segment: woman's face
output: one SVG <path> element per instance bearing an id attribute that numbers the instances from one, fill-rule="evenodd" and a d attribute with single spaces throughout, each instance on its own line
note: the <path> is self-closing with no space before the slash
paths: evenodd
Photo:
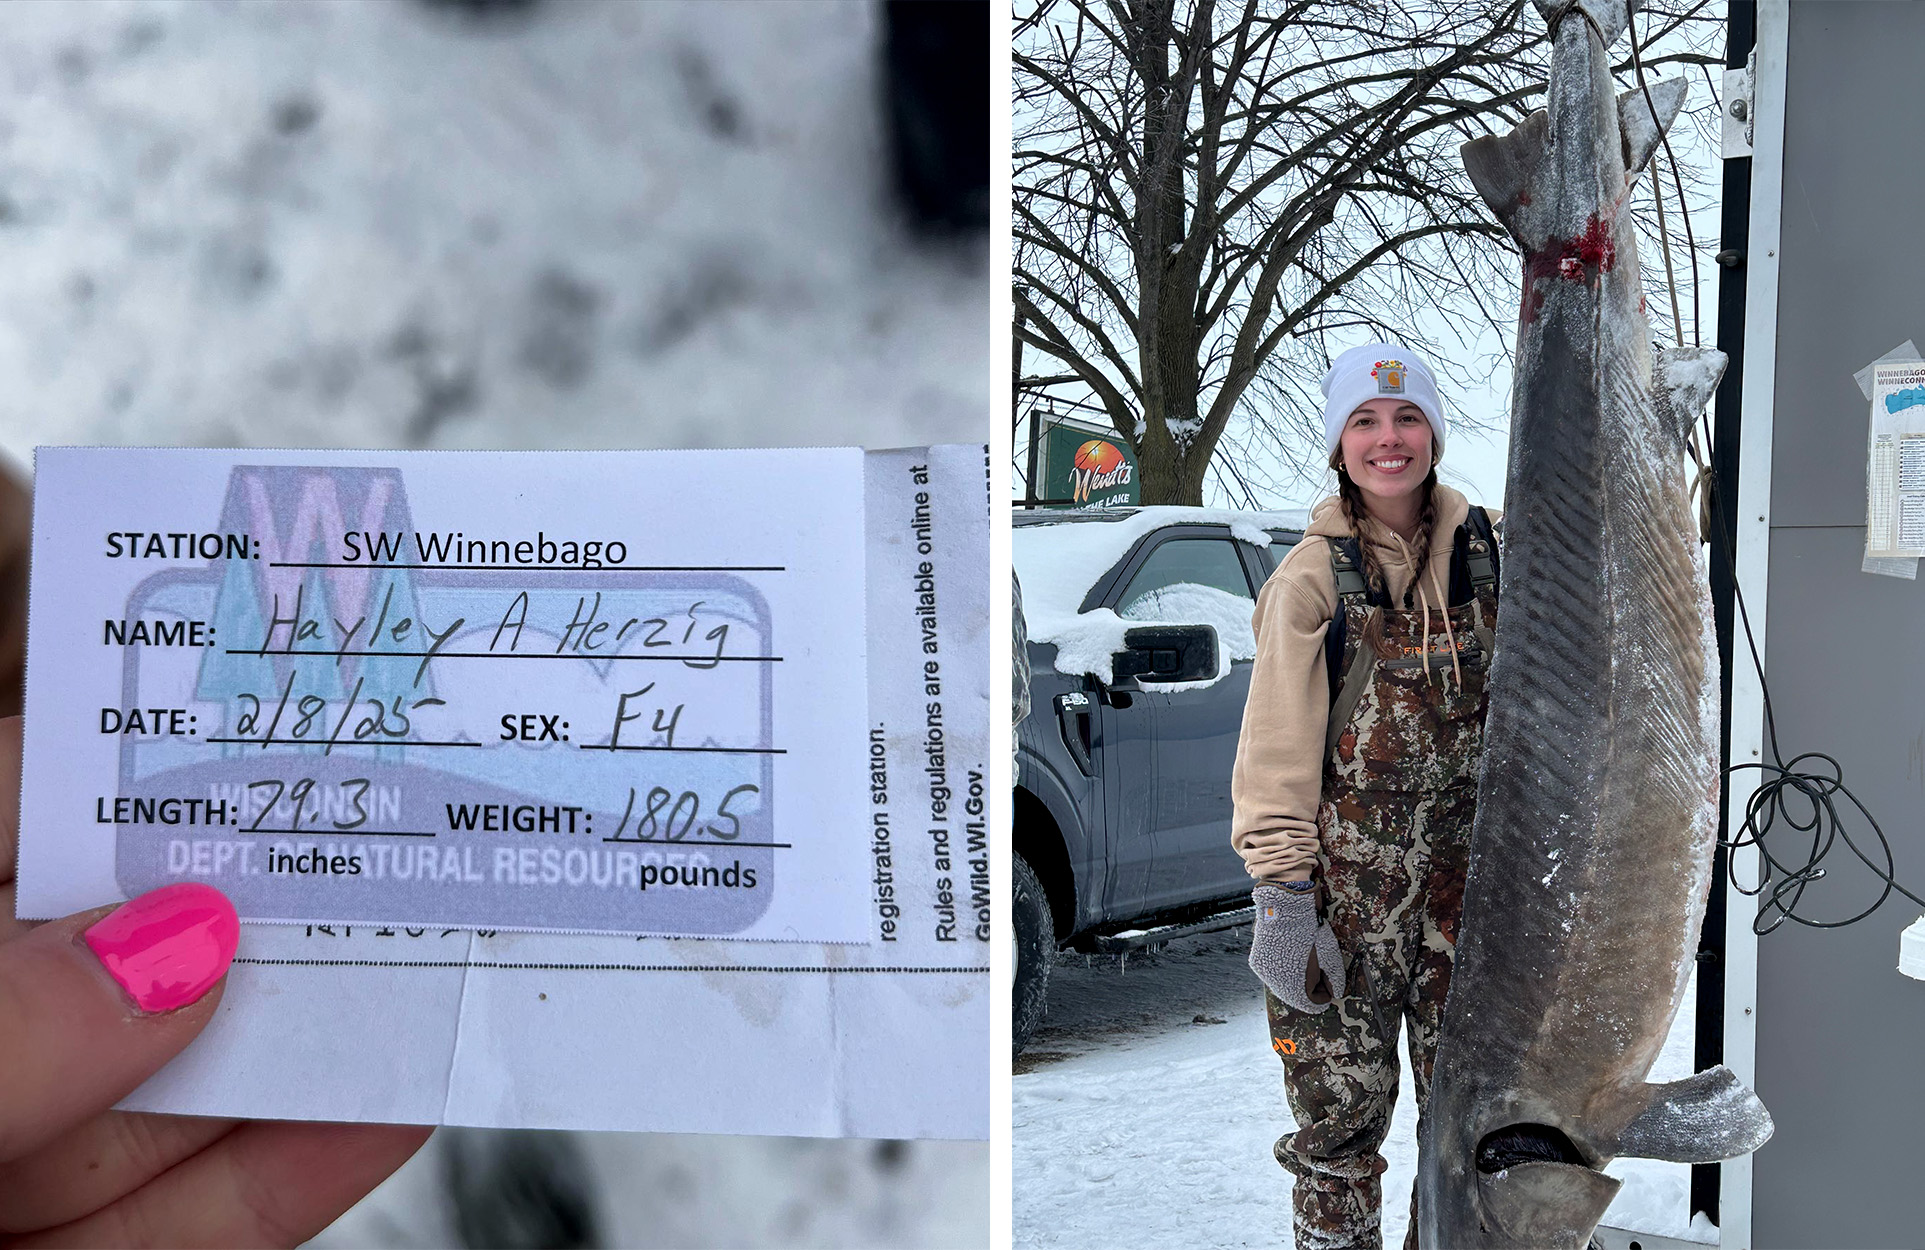
<path id="1" fill-rule="evenodd" d="M 1432 467 L 1432 429 L 1422 410 L 1410 402 L 1382 396 L 1367 402 L 1352 412 L 1340 437 L 1342 464 L 1349 477 L 1365 494 L 1391 499 L 1418 490 Z"/>

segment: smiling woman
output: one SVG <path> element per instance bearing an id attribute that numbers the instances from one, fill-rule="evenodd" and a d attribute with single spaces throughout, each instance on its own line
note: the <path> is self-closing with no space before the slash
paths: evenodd
<path id="1" fill-rule="evenodd" d="M 1323 380 L 1327 448 L 1340 492 L 1317 507 L 1306 533 L 1263 588 L 1255 614 L 1256 654 L 1234 776 L 1234 843 L 1254 878 L 1257 919 L 1249 963 L 1265 983 L 1273 1049 L 1281 1059 L 1298 1131 L 1277 1142 L 1276 1158 L 1297 1177 L 1292 1200 L 1299 1244 L 1365 1244 L 1375 1239 L 1381 1216 L 1381 1155 L 1397 1087 L 1398 1032 L 1407 1023 L 1418 1107 L 1427 1095 L 1461 907 L 1486 701 L 1485 682 L 1496 618 L 1496 559 L 1490 517 L 1435 476 L 1448 432 L 1432 369 L 1408 347 L 1372 342 L 1340 355 Z"/>

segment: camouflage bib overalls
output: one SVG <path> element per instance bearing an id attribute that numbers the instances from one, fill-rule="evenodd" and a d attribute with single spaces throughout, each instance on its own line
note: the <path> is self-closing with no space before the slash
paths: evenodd
<path id="1" fill-rule="evenodd" d="M 1371 600 L 1359 577 L 1344 581 L 1346 557 L 1355 573 L 1355 546 L 1333 544 L 1333 565 L 1339 579 L 1342 664 L 1331 664 L 1334 698 L 1318 815 L 1322 909 L 1344 953 L 1346 995 L 1320 1014 L 1298 1012 L 1266 993 L 1273 1047 L 1284 1063 L 1288 1100 L 1299 1129 L 1277 1141 L 1276 1157 L 1295 1177 L 1293 1201 L 1297 1250 L 1380 1247 L 1382 1154 L 1398 1084 L 1397 1026 L 1407 1021 L 1418 1112 L 1426 1103 L 1461 911 L 1486 704 L 1486 683 L 1496 616 L 1495 547 L 1481 509 L 1457 532 L 1452 561 L 1448 633 L 1436 608 L 1430 611 L 1427 666 L 1424 611 Z"/>

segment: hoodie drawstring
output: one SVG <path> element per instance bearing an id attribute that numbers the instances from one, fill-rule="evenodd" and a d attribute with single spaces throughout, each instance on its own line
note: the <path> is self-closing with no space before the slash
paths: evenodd
<path id="1" fill-rule="evenodd" d="M 1429 649 L 1430 616 L 1432 605 L 1424 585 L 1424 570 L 1416 569 L 1412 552 L 1401 535 L 1385 527 L 1397 544 L 1404 565 L 1411 570 L 1413 583 L 1424 612 L 1421 649 L 1426 681 L 1430 680 Z M 1453 676 L 1459 689 L 1463 689 L 1462 676 L 1447 598 L 1436 578 L 1433 558 L 1431 571 L 1432 585 L 1439 590 L 1440 614 L 1451 654 Z"/>

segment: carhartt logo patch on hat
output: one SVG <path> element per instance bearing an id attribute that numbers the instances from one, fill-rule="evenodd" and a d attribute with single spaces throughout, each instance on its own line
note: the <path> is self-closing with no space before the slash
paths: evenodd
<path id="1" fill-rule="evenodd" d="M 1337 357 L 1323 377 L 1325 454 L 1336 453 L 1348 420 L 1360 406 L 1380 398 L 1392 398 L 1398 408 L 1407 402 L 1422 411 L 1432 430 L 1434 451 L 1441 454 L 1447 435 L 1447 425 L 1434 374 L 1422 354 L 1415 349 L 1388 342 L 1372 342 L 1349 349 Z"/>

